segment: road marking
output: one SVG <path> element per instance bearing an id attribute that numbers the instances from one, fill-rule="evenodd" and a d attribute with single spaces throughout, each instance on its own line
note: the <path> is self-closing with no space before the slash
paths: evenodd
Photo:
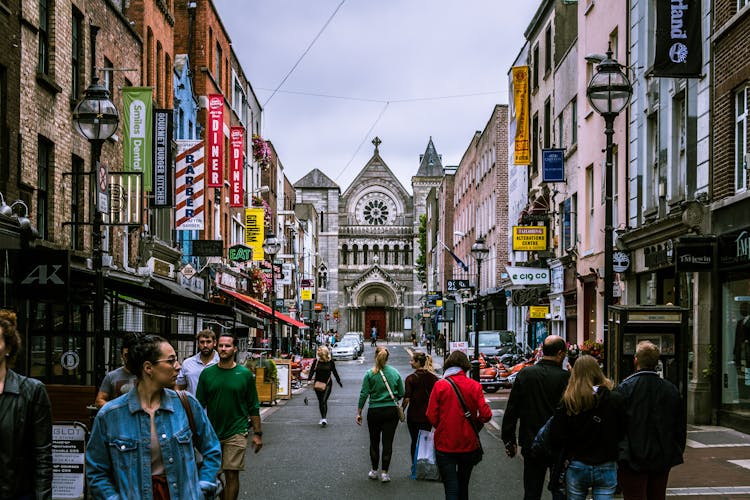
<path id="1" fill-rule="evenodd" d="M 699 487 L 677 488 L 667 488 L 667 496 L 688 496 L 711 495 L 731 495 L 750 494 L 750 486 L 738 486 L 734 487 Z"/>
<path id="2" fill-rule="evenodd" d="M 750 460 L 729 460 L 729 462 L 744 468 L 749 469 L 750 469 Z"/>
<path id="3" fill-rule="evenodd" d="M 746 443 L 730 443 L 710 444 L 706 444 L 698 442 L 693 440 L 687 439 L 686 441 L 686 445 L 692 448 L 723 448 L 742 447 L 746 447 L 749 445 Z"/>

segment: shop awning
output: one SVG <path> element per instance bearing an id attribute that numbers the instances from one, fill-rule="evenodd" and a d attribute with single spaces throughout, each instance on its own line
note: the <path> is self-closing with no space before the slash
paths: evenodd
<path id="1" fill-rule="evenodd" d="M 274 313 L 276 318 L 292 326 L 299 328 L 309 328 L 309 326 L 302 322 L 294 319 L 278 311 L 272 311 L 271 307 L 251 297 L 229 289 L 220 288 L 221 291 L 234 298 L 248 305 L 253 308 L 270 316 Z"/>

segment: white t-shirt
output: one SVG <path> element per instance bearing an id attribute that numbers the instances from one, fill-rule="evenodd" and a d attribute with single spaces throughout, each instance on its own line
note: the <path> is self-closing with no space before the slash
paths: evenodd
<path id="1" fill-rule="evenodd" d="M 176 382 L 177 386 L 186 385 L 186 390 L 195 396 L 198 382 L 201 372 L 207 367 L 219 363 L 219 357 L 218 352 L 214 351 L 214 355 L 208 364 L 204 365 L 200 358 L 200 352 L 184 360 L 180 372 L 177 377 Z"/>

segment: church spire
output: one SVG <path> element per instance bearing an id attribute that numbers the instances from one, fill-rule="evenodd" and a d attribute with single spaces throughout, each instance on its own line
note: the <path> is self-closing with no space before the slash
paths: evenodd
<path id="1" fill-rule="evenodd" d="M 379 145 L 383 142 L 379 139 L 380 138 L 376 136 L 372 141 L 372 142 L 374 145 L 375 146 L 374 155 L 378 155 L 379 153 Z"/>
<path id="2" fill-rule="evenodd" d="M 442 177 L 444 174 L 441 156 L 437 152 L 431 137 L 430 137 L 424 154 L 420 156 L 420 165 L 416 176 L 421 177 Z"/>

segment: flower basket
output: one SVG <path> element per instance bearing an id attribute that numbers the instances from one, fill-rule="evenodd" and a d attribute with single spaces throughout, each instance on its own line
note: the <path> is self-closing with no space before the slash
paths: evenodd
<path id="1" fill-rule="evenodd" d="M 597 342 L 589 339 L 579 346 L 580 351 L 580 355 L 587 354 L 592 356 L 598 360 L 601 365 L 604 360 L 604 352 L 602 343 Z"/>
<path id="2" fill-rule="evenodd" d="M 260 136 L 255 133 L 252 137 L 252 155 L 254 160 L 258 162 L 262 166 L 267 166 L 270 164 L 271 152 L 270 148 L 267 142 Z"/>

